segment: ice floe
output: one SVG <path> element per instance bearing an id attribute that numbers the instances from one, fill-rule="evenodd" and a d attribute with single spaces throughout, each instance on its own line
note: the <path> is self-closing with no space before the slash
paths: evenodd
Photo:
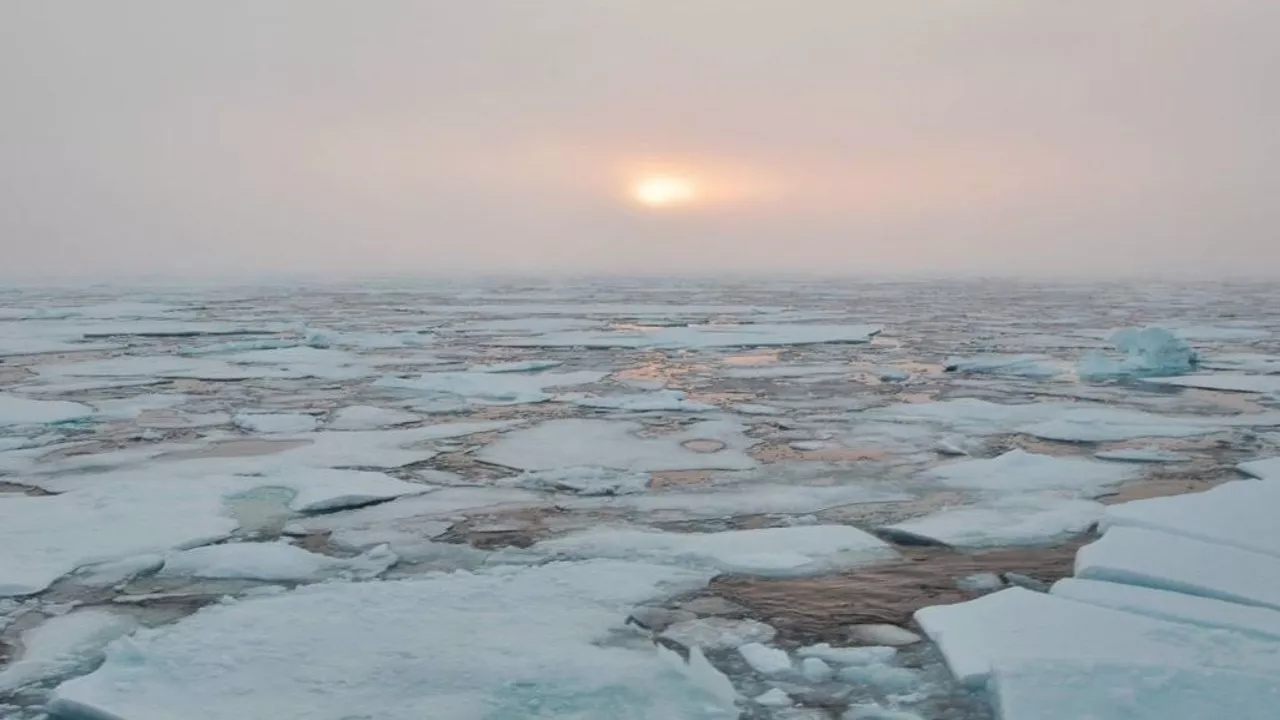
<path id="1" fill-rule="evenodd" d="M 711 533 L 678 533 L 620 527 L 596 528 L 537 543 L 532 549 L 560 557 L 637 559 L 654 562 L 671 563 L 726 572 L 771 576 L 794 576 L 875 563 L 897 558 L 897 552 L 878 538 L 850 526 L 836 525 L 809 526 L 730 531 Z"/>
<path id="2" fill-rule="evenodd" d="M 0 395 L 0 426 L 11 426 L 49 424 L 75 421 L 89 418 L 95 413 L 93 408 L 77 402 L 36 400 L 9 395 Z"/>
<path id="3" fill-rule="evenodd" d="M 745 619 L 740 620 L 714 617 L 689 620 L 672 624 L 661 633 L 661 637 L 678 643 L 686 647 L 699 647 L 707 649 L 733 649 L 749 643 L 767 643 L 773 640 L 777 633 L 776 629 L 769 625 L 755 620 Z"/>
<path id="4" fill-rule="evenodd" d="M 920 474 L 922 478 L 937 481 L 949 487 L 1000 492 L 1029 492 L 1055 490 L 1070 491 L 1086 497 L 1096 496 L 1106 488 L 1137 476 L 1136 471 L 1126 466 L 1070 457 L 1060 457 L 1013 450 L 993 459 L 972 459 L 955 461 L 929 469 Z"/>
<path id="5" fill-rule="evenodd" d="M 1128 584 L 1073 578 L 1068 578 L 1055 582 L 1050 592 L 1056 596 L 1151 617 L 1211 628 L 1226 628 L 1280 642 L 1280 611 L 1268 608 L 1241 605 L 1233 602 Z"/>
<path id="6" fill-rule="evenodd" d="M 231 419 L 237 427 L 250 432 L 265 434 L 292 434 L 308 432 L 316 429 L 318 422 L 314 416 L 306 414 L 286 413 L 238 413 Z"/>
<path id="7" fill-rule="evenodd" d="M 1168 590 L 1243 604 L 1280 609 L 1280 562 L 1277 557 L 1180 536 L 1134 527 L 1113 527 L 1099 540 L 1084 547 L 1076 554 L 1075 577 Z"/>
<path id="8" fill-rule="evenodd" d="M 766 646 L 757 642 L 742 645 L 737 648 L 738 652 L 746 663 L 755 671 L 765 676 L 781 676 L 793 673 L 794 669 L 790 656 L 783 650 Z"/>
<path id="9" fill-rule="evenodd" d="M 398 558 L 388 549 L 374 556 L 344 560 L 310 552 L 284 542 L 245 542 L 205 546 L 175 553 L 168 556 L 159 572 L 160 576 L 170 576 L 221 579 L 241 579 L 274 582 L 309 582 L 347 572 L 362 576 L 374 576 L 386 570 Z"/>
<path id="10" fill-rule="evenodd" d="M 598 643 L 626 617 L 629 607 L 664 593 L 697 587 L 707 576 L 673 567 L 604 561 L 469 573 L 438 574 L 407 581 L 320 584 L 287 593 L 214 606 L 169 627 L 142 631 L 109 647 L 106 661 L 97 671 L 59 686 L 49 707 L 55 714 L 93 713 L 130 720 L 188 716 L 199 707 L 202 720 L 233 720 L 268 716 L 281 720 L 370 717 L 388 720 L 516 718 L 626 718 L 630 720 L 727 720 L 738 715 L 725 698 L 709 688 L 711 678 L 723 692 L 723 678 L 702 661 L 698 671 L 652 649 L 638 649 Z"/>
<path id="11" fill-rule="evenodd" d="M 1218 373 L 1216 374 L 1204 374 L 1176 377 L 1144 378 L 1144 382 L 1163 385 L 1200 388 L 1205 389 L 1257 393 L 1280 393 L 1280 375 L 1259 375 L 1239 373 Z"/>
<path id="12" fill-rule="evenodd" d="M 1276 533 L 1274 508 L 1280 505 L 1280 483 L 1273 481 L 1246 481 L 1229 482 L 1201 493 L 1146 499 L 1108 507 L 1104 523 L 1108 527 L 1126 526 L 1158 531 L 1280 557 L 1280 533 Z"/>
<path id="13" fill-rule="evenodd" d="M 606 376 L 605 372 L 577 371 L 564 373 L 536 373 L 444 372 L 424 374 L 414 378 L 384 377 L 374 382 L 374 387 L 393 391 L 438 397 L 454 397 L 482 404 L 507 405 L 542 402 L 553 399 L 553 394 L 546 392 L 547 388 L 581 385 L 597 382 Z"/>
<path id="14" fill-rule="evenodd" d="M 22 633 L 20 638 L 23 650 L 8 667 L 0 667 L 0 696 L 27 685 L 59 679 L 90 668 L 100 660 L 105 649 L 111 642 L 133 631 L 137 626 L 136 620 L 129 615 L 94 609 L 85 609 L 49 618 L 43 623 Z"/>
<path id="15" fill-rule="evenodd" d="M 671 390 L 662 390 L 654 392 L 620 395 L 601 396 L 570 394 L 559 396 L 557 400 L 588 408 L 619 410 L 638 412 L 653 411 L 704 412 L 717 410 L 715 405 L 688 400 L 686 392 Z"/>
<path id="16" fill-rule="evenodd" d="M 887 526 L 894 534 L 925 538 L 960 548 L 981 548 L 1007 546 L 1050 544 L 1086 531 L 1103 517 L 1105 507 L 1094 501 L 1064 498 L 1046 494 L 1017 494 L 975 504 L 946 509 L 933 514 Z"/>
<path id="17" fill-rule="evenodd" d="M 374 430 L 401 425 L 409 424 L 422 420 L 421 416 L 401 410 L 364 405 L 357 405 L 342 408 L 336 412 L 325 427 L 331 430 Z"/>
<path id="18" fill-rule="evenodd" d="M 1093 456 L 1099 459 L 1122 462 L 1149 463 L 1163 463 L 1180 462 L 1190 460 L 1191 456 L 1187 454 L 1166 450 L 1156 447 L 1150 448 L 1123 448 L 1098 452 Z"/>
<path id="19" fill-rule="evenodd" d="M 129 377 L 228 381 L 258 379 L 303 378 L 306 374 L 268 366 L 235 365 L 220 359 L 202 358 L 191 358 L 168 355 L 151 356 L 124 356 L 106 359 L 39 365 L 33 368 L 40 375 L 50 377 Z"/>
<path id="20" fill-rule="evenodd" d="M 531 428 L 512 431 L 482 449 L 477 455 L 484 461 L 524 470 L 554 470 L 569 467 L 597 467 L 635 471 L 654 471 L 708 469 L 738 470 L 753 468 L 757 463 L 744 452 L 755 442 L 743 435 L 743 426 L 730 419 L 716 419 L 696 423 L 676 432 L 652 436 L 640 436 L 644 426 L 637 422 L 577 419 L 559 419 L 545 422 Z M 713 452 L 698 452 L 685 445 L 698 439 L 722 444 L 723 448 Z"/>
<path id="21" fill-rule="evenodd" d="M 596 467 L 572 467 L 553 470 L 533 471 L 524 473 L 514 479 L 514 483 L 522 487 L 534 489 L 569 492 L 581 495 L 618 495 L 644 492 L 648 487 L 650 479 L 649 474 L 632 472 Z"/>
<path id="22" fill-rule="evenodd" d="M 911 495 L 888 487 L 857 484 L 818 486 L 762 483 L 723 487 L 704 491 L 675 490 L 640 494 L 628 494 L 615 497 L 587 497 L 559 500 L 558 504 L 567 508 L 627 510 L 684 518 L 711 518 L 764 513 L 793 514 L 811 513 L 846 505 L 896 502 L 913 499 Z"/>

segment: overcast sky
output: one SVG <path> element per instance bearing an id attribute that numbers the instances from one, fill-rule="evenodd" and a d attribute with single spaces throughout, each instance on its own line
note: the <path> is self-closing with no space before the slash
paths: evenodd
<path id="1" fill-rule="evenodd" d="M 814 271 L 829 273 L 1173 273 L 1280 276 L 1280 3 L 1263 0 L 1122 0 L 1108 3 L 1016 0 L 193 0 L 11 0 L 0 4 L 0 276 L 249 273 L 591 273 Z M 646 208 L 631 200 L 629 186 L 654 172 L 693 178 L 700 196 L 680 208 Z"/>

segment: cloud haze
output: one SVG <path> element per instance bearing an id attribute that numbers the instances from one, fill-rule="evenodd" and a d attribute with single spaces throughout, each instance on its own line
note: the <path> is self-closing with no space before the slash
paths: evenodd
<path id="1" fill-rule="evenodd" d="M 857 0 L 521 0 L 340 2 L 336 0 L 124 0 L 113 2 L 7 2 L 0 16 L 0 275 L 272 272 L 333 273 L 754 272 L 758 271 L 1280 275 L 1280 84 L 1279 4 L 1249 0 L 1131 0 L 1114 3 Z M 692 174 L 707 186 L 707 202 L 676 210 L 650 211 L 628 201 L 627 184 L 654 167 Z"/>

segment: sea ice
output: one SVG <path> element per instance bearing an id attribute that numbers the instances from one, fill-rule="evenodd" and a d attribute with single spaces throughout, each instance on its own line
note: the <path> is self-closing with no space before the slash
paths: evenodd
<path id="1" fill-rule="evenodd" d="M 544 422 L 532 428 L 509 432 L 479 452 L 478 457 L 487 462 L 525 470 L 554 470 L 569 467 L 598 467 L 640 472 L 647 471 L 710 469 L 737 470 L 753 468 L 757 463 L 744 452 L 754 442 L 743 435 L 741 424 L 724 418 L 696 423 L 679 432 L 651 437 L 637 435 L 645 427 L 637 422 L 580 419 L 559 419 Z M 716 452 L 696 452 L 682 444 L 701 438 L 723 443 L 727 446 Z"/>
<path id="2" fill-rule="evenodd" d="M 569 492 L 583 496 L 600 495 L 618 495 L 644 492 L 649 486 L 649 476 L 644 473 L 637 473 L 597 467 L 573 467 L 564 469 L 525 472 L 513 479 L 517 485 L 531 489 Z"/>
<path id="3" fill-rule="evenodd" d="M 915 633 L 892 624 L 873 624 L 854 625 L 849 627 L 849 638 L 856 642 L 871 645 L 898 647 L 914 644 L 921 641 L 921 637 Z"/>
<path id="4" fill-rule="evenodd" d="M 776 676 L 789 674 L 793 672 L 793 667 L 791 659 L 786 651 L 775 648 L 768 647 L 760 643 L 748 643 L 737 648 L 739 653 L 749 666 L 758 673 L 768 676 Z"/>
<path id="5" fill-rule="evenodd" d="M 315 584 L 290 592 L 214 606 L 170 626 L 144 631 L 109 648 L 106 661 L 97 671 L 59 686 L 50 704 L 51 712 L 72 715 L 88 713 L 131 720 L 198 716 L 200 720 L 238 720 L 269 717 L 278 720 L 334 720 L 363 717 L 385 720 L 480 720 L 500 718 L 614 718 L 632 720 L 729 720 L 738 712 L 707 688 L 718 675 L 703 664 L 684 667 L 653 649 L 636 649 L 597 642 L 621 624 L 632 606 L 668 592 L 691 589 L 706 580 L 706 575 L 668 567 L 606 561 L 438 574 L 407 581 Z"/>
<path id="6" fill-rule="evenodd" d="M 1150 448 L 1124 448 L 1106 451 L 1095 452 L 1095 457 L 1104 460 L 1143 463 L 1162 463 L 1186 461 L 1192 459 L 1188 454 L 1164 450 L 1157 447 Z"/>
<path id="7" fill-rule="evenodd" d="M 518 361 L 499 363 L 471 365 L 467 367 L 467 372 L 504 373 L 533 372 L 547 370 L 563 365 L 563 361 L 555 360 L 531 360 L 527 361 Z"/>
<path id="8" fill-rule="evenodd" d="M 242 413 L 233 416 L 232 421 L 238 427 L 249 432 L 267 434 L 292 434 L 309 432 L 315 430 L 318 424 L 314 416 L 305 414 L 283 413 Z"/>
<path id="9" fill-rule="evenodd" d="M 885 646 L 855 647 L 833 647 L 826 643 L 821 643 L 815 645 L 803 647 L 796 651 L 801 658 L 815 657 L 834 665 L 842 666 L 858 666 L 889 663 L 897 656 L 897 647 Z"/>
<path id="10" fill-rule="evenodd" d="M 1145 382 L 1164 385 L 1200 388 L 1205 389 L 1257 393 L 1280 393 L 1280 375 L 1257 375 L 1237 373 L 1219 373 L 1172 377 L 1162 377 L 1144 378 Z"/>
<path id="11" fill-rule="evenodd" d="M 303 374 L 265 366 L 237 366 L 220 359 L 200 358 L 190 358 L 168 355 L 124 356 L 98 360 L 41 365 L 33 368 L 39 375 L 58 377 L 132 377 L 229 381 L 237 380 L 302 378 Z"/>
<path id="12" fill-rule="evenodd" d="M 239 579 L 272 582 L 310 582 L 335 574 L 351 567 L 351 562 L 310 552 L 284 542 L 243 542 L 205 546 L 175 553 L 167 557 L 159 575 L 219 579 Z"/>
<path id="13" fill-rule="evenodd" d="M 94 409 L 84 404 L 66 401 L 50 401 L 29 399 L 10 395 L 0 395 L 0 426 L 10 426 L 48 424 L 74 421 L 90 418 L 94 413 Z"/>
<path id="14" fill-rule="evenodd" d="M 1151 326 L 1144 328 L 1128 328 L 1118 331 L 1111 336 L 1110 342 L 1125 355 L 1122 360 L 1115 360 L 1095 351 L 1084 356 L 1078 365 L 1077 373 L 1082 379 L 1091 380 L 1158 375 L 1174 375 L 1194 370 L 1198 361 L 1196 353 L 1183 340 L 1166 329 L 1156 326 Z"/>
<path id="15" fill-rule="evenodd" d="M 711 617 L 678 622 L 665 629 L 661 634 L 663 638 L 677 642 L 686 647 L 700 647 L 708 649 L 732 649 L 748 643 L 767 643 L 773 640 L 777 632 L 773 627 L 764 623 L 748 619 L 741 620 Z"/>
<path id="16" fill-rule="evenodd" d="M 365 405 L 343 407 L 337 411 L 325 428 L 332 430 L 374 430 L 413 423 L 422 420 L 421 416 L 404 411 Z"/>
<path id="17" fill-rule="evenodd" d="M 685 392 L 671 390 L 662 390 L 654 392 L 623 395 L 596 396 L 573 394 L 559 396 L 557 400 L 588 408 L 631 411 L 636 412 L 655 411 L 704 412 L 716 410 L 716 406 L 688 400 Z"/>
<path id="18" fill-rule="evenodd" d="M 945 369 L 950 372 L 987 374 L 1035 378 L 1047 378 L 1061 374 L 1061 370 L 1050 365 L 1050 359 L 1040 355 L 980 355 L 975 357 L 965 358 L 953 357 L 946 360 Z"/>
<path id="19" fill-rule="evenodd" d="M 595 383 L 604 378 L 608 373 L 589 371 L 576 371 L 564 373 L 535 373 L 443 372 L 423 374 L 415 378 L 384 377 L 374 382 L 376 388 L 440 397 L 456 397 L 484 404 L 506 405 L 543 402 L 554 398 L 546 389 Z"/>
<path id="20" fill-rule="evenodd" d="M 1077 458 L 1051 456 L 1013 450 L 993 459 L 973 459 L 956 461 L 923 471 L 919 477 L 938 481 L 950 487 L 998 492 L 1027 492 L 1057 490 L 1070 491 L 1085 496 L 1095 496 L 1105 488 L 1137 476 L 1134 468 Z"/>
<path id="21" fill-rule="evenodd" d="M 1108 530 L 1102 538 L 1080 549 L 1076 556 L 1075 575 L 1082 579 L 1092 579 L 1167 590 L 1244 604 L 1280 609 L 1280 563 L 1276 557 L 1179 536 L 1135 527 L 1115 527 Z"/>
<path id="22" fill-rule="evenodd" d="M 1004 582 L 999 575 L 993 572 L 984 572 L 969 575 L 959 578 L 956 582 L 956 586 L 960 589 L 973 592 L 993 592 L 1004 588 Z"/>
<path id="23" fill-rule="evenodd" d="M 1268 608 L 1241 605 L 1237 603 L 1175 592 L 1112 582 L 1068 578 L 1055 582 L 1050 592 L 1056 596 L 1160 619 L 1190 624 L 1210 628 L 1224 628 L 1268 639 L 1280 641 L 1280 611 Z"/>
<path id="24" fill-rule="evenodd" d="M 1229 718 L 1233 720 L 1269 720 L 1275 717 L 1278 697 L 1274 674 L 1235 672 L 1206 667 L 1164 665 L 1155 657 L 1145 662 L 1110 662 L 1093 659 L 1022 659 L 1000 663 L 993 672 L 992 694 L 998 715 L 1002 719 L 1071 720 L 1122 718 L 1129 720 L 1198 720 L 1210 718 Z"/>
<path id="25" fill-rule="evenodd" d="M 1016 545 L 1050 544 L 1083 532 L 1099 521 L 1104 515 L 1105 506 L 1093 501 L 1058 497 L 1053 495 L 1028 493 L 1005 496 L 971 505 L 949 508 L 927 516 L 894 524 L 886 527 L 895 533 L 930 539 L 958 548 L 983 548 Z"/>
<path id="26" fill-rule="evenodd" d="M 1176 667 L 1196 667 L 1249 671 L 1261 669 L 1274 673 L 1280 669 L 1280 645 L 1256 640 L 1227 630 L 1211 630 L 1153 619 L 1019 588 L 1011 588 L 959 604 L 928 607 L 915 612 L 916 621 L 940 649 L 953 676 L 964 685 L 978 688 L 986 681 L 994 665 L 1045 660 L 1113 661 L 1127 664 L 1152 663 Z"/>
<path id="27" fill-rule="evenodd" d="M 834 675 L 834 671 L 829 664 L 819 658 L 814 657 L 804 658 L 801 662 L 801 673 L 805 679 L 812 683 L 822 683 L 828 681 Z"/>
<path id="28" fill-rule="evenodd" d="M 786 346 L 840 343 L 867 343 L 880 331 L 880 327 L 865 325 L 748 324 L 744 325 L 693 325 L 681 327 L 659 327 L 648 330 L 582 331 L 554 332 L 532 337 L 517 337 L 495 340 L 492 344 L 513 347 L 577 347 L 606 349 L 611 348 L 647 348 L 666 349 L 740 347 Z"/>
<path id="29" fill-rule="evenodd" d="M 908 691 L 920 681 L 919 675 L 914 671 L 906 668 L 892 666 L 884 664 L 872 664 L 870 665 L 845 667 L 838 671 L 838 678 L 844 682 L 870 685 L 886 693 L 903 693 Z"/>
<path id="30" fill-rule="evenodd" d="M 680 564 L 732 573 L 772 576 L 793 576 L 876 563 L 897 558 L 897 552 L 878 538 L 852 527 L 840 525 L 805 526 L 728 531 L 712 533 L 677 533 L 616 527 L 600 527 L 537 543 L 532 547 L 535 551 L 569 557 L 599 557 L 644 560 L 654 562 Z"/>
<path id="31" fill-rule="evenodd" d="M 792 706 L 794 702 L 790 696 L 784 691 L 778 688 L 774 688 L 754 698 L 755 702 L 764 707 L 770 707 L 779 708 Z"/>
<path id="32" fill-rule="evenodd" d="M 558 505 L 575 509 L 596 509 L 629 510 L 645 513 L 674 515 L 684 518 L 710 518 L 765 513 L 792 514 L 812 513 L 844 505 L 898 502 L 913 499 L 910 495 L 885 488 L 858 484 L 822 486 L 771 484 L 745 484 L 740 486 L 723 487 L 716 491 L 695 491 L 679 490 L 609 497 L 580 498 L 559 500 Z"/>
<path id="33" fill-rule="evenodd" d="M 1201 493 L 1138 500 L 1108 507 L 1103 526 L 1108 527 L 1124 526 L 1144 528 L 1280 557 L 1280 533 L 1276 532 L 1275 508 L 1280 506 L 1280 482 L 1243 480 L 1229 482 Z"/>
<path id="34" fill-rule="evenodd" d="M 131 616 L 93 609 L 86 609 L 47 619 L 44 623 L 22 633 L 21 640 L 23 650 L 9 667 L 0 667 L 0 696 L 28 685 L 68 676 L 91 667 L 99 661 L 106 646 L 115 640 L 133 631 L 138 624 Z"/>

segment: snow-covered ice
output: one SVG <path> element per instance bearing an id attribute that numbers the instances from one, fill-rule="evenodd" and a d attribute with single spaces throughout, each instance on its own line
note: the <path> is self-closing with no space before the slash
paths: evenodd
<path id="1" fill-rule="evenodd" d="M 308 432 L 316 429 L 318 422 L 314 416 L 306 414 L 288 413 L 249 413 L 245 412 L 234 415 L 232 421 L 237 427 L 250 432 L 264 434 L 292 434 Z"/>
<path id="2" fill-rule="evenodd" d="M 1280 505 L 1280 482 L 1243 480 L 1225 483 L 1202 493 L 1146 499 L 1110 506 L 1103 524 L 1109 527 L 1125 526 L 1144 528 L 1280 557 L 1280 533 L 1275 532 L 1275 508 Z"/>
<path id="3" fill-rule="evenodd" d="M 376 381 L 374 387 L 393 391 L 438 397 L 455 397 L 483 404 L 505 405 L 542 402 L 553 399 L 553 394 L 546 392 L 548 388 L 573 386 L 594 383 L 604 378 L 607 373 L 590 371 L 532 373 L 450 372 L 427 373 L 413 378 L 386 376 Z"/>
<path id="4" fill-rule="evenodd" d="M 896 647 L 910 645 L 920 642 L 922 638 L 915 633 L 895 625 L 887 624 L 872 623 L 849 626 L 848 630 L 850 639 L 856 642 L 868 645 Z"/>
<path id="5" fill-rule="evenodd" d="M 1280 609 L 1280 561 L 1275 557 L 1227 546 L 1135 527 L 1115 527 L 1108 530 L 1102 538 L 1080 549 L 1076 556 L 1075 577 L 1168 590 L 1244 604 Z"/>
<path id="6" fill-rule="evenodd" d="M 0 427 L 59 423 L 87 419 L 95 413 L 93 408 L 80 403 L 65 401 L 52 401 L 29 399 L 11 395 L 0 395 Z"/>
<path id="7" fill-rule="evenodd" d="M 565 557 L 604 557 L 678 564 L 727 572 L 771 576 L 793 576 L 876 563 L 897 558 L 897 552 L 878 538 L 850 526 L 836 525 L 807 526 L 728 531 L 712 533 L 678 533 L 618 527 L 595 528 L 535 544 L 533 550 Z"/>
<path id="8" fill-rule="evenodd" d="M 224 579 L 240 579 L 273 582 L 305 582 L 314 581 L 348 570 L 360 568 L 360 564 L 310 552 L 284 542 L 244 542 L 205 546 L 175 553 L 166 558 L 159 575 L 166 576 Z M 381 571 L 395 561 L 392 556 Z"/>
<path id="9" fill-rule="evenodd" d="M 594 396 L 573 394 L 560 396 L 557 400 L 588 408 L 633 411 L 639 412 L 652 411 L 704 412 L 717 410 L 715 405 L 688 400 L 685 392 L 670 390 L 661 390 L 655 392 L 621 395 Z"/>
<path id="10" fill-rule="evenodd" d="M 786 675 L 794 672 L 793 664 L 790 657 L 785 650 L 766 646 L 757 642 L 742 645 L 737 648 L 744 661 L 755 671 L 767 676 L 777 676 Z"/>
<path id="11" fill-rule="evenodd" d="M 95 609 L 85 609 L 49 618 L 39 625 L 22 633 L 20 639 L 24 651 L 7 667 L 0 667 L 0 696 L 27 685 L 65 677 L 93 666 L 109 643 L 133 631 L 138 625 L 132 616 Z"/>
<path id="12" fill-rule="evenodd" d="M 172 626 L 144 631 L 111 646 L 101 669 L 58 687 L 50 710 L 68 714 L 87 711 L 132 720 L 181 717 L 197 720 L 242 720 L 249 717 L 306 720 L 375 717 L 381 720 L 607 717 L 634 720 L 728 720 L 737 714 L 706 687 L 707 668 L 697 674 L 652 650 L 598 644 L 612 628 L 619 627 L 631 606 L 659 595 L 698 586 L 707 576 L 671 567 L 604 561 L 469 573 L 438 574 L 407 581 L 313 585 L 287 593 L 214 606 Z"/>
<path id="13" fill-rule="evenodd" d="M 767 643 L 773 640 L 778 632 L 771 626 L 758 621 L 747 619 L 740 620 L 714 617 L 689 620 L 673 624 L 661 633 L 661 637 L 677 642 L 686 647 L 700 647 L 708 649 L 731 649 L 750 643 Z"/>
<path id="14" fill-rule="evenodd" d="M 357 405 L 344 407 L 337 411 L 325 428 L 332 430 L 374 430 L 413 423 L 420 420 L 421 416 L 401 410 L 364 405 Z"/>
<path id="15" fill-rule="evenodd" d="M 648 474 L 595 467 L 571 467 L 557 470 L 547 470 L 526 472 L 513 479 L 515 483 L 525 488 L 567 492 L 588 496 L 595 495 L 616 495 L 640 493 L 647 489 L 650 479 Z"/>
<path id="16" fill-rule="evenodd" d="M 834 647 L 827 643 L 821 643 L 814 645 L 802 647 L 796 651 L 801 658 L 816 657 L 836 666 L 858 666 L 889 663 L 896 658 L 898 652 L 896 647 L 888 646 L 844 647 Z"/>
<path id="17" fill-rule="evenodd" d="M 1059 490 L 1072 492 L 1086 497 L 1095 496 L 1108 487 L 1137 476 L 1135 471 L 1125 466 L 1069 457 L 1060 457 L 1013 450 L 993 459 L 975 459 L 954 461 L 920 473 L 922 478 L 938 481 L 950 487 L 1006 493 Z"/>
<path id="18" fill-rule="evenodd" d="M 933 514 L 887 526 L 896 533 L 931 539 L 959 548 L 983 548 L 1014 545 L 1034 545 L 1054 543 L 1085 531 L 1103 517 L 1104 505 L 1088 500 L 1064 498 L 1049 494 L 1014 494 L 987 501 L 946 509 Z"/>
<path id="19" fill-rule="evenodd" d="M 1212 628 L 1223 628 L 1280 641 L 1280 611 L 1268 608 L 1242 605 L 1227 601 L 1176 592 L 1120 583 L 1073 578 L 1065 578 L 1052 585 L 1051 593 L 1056 596 L 1151 617 Z"/>
<path id="20" fill-rule="evenodd" d="M 1254 393 L 1280 393 L 1280 375 L 1260 375 L 1237 373 L 1219 373 L 1172 377 L 1161 377 L 1145 378 L 1144 382 L 1162 385 Z"/>

